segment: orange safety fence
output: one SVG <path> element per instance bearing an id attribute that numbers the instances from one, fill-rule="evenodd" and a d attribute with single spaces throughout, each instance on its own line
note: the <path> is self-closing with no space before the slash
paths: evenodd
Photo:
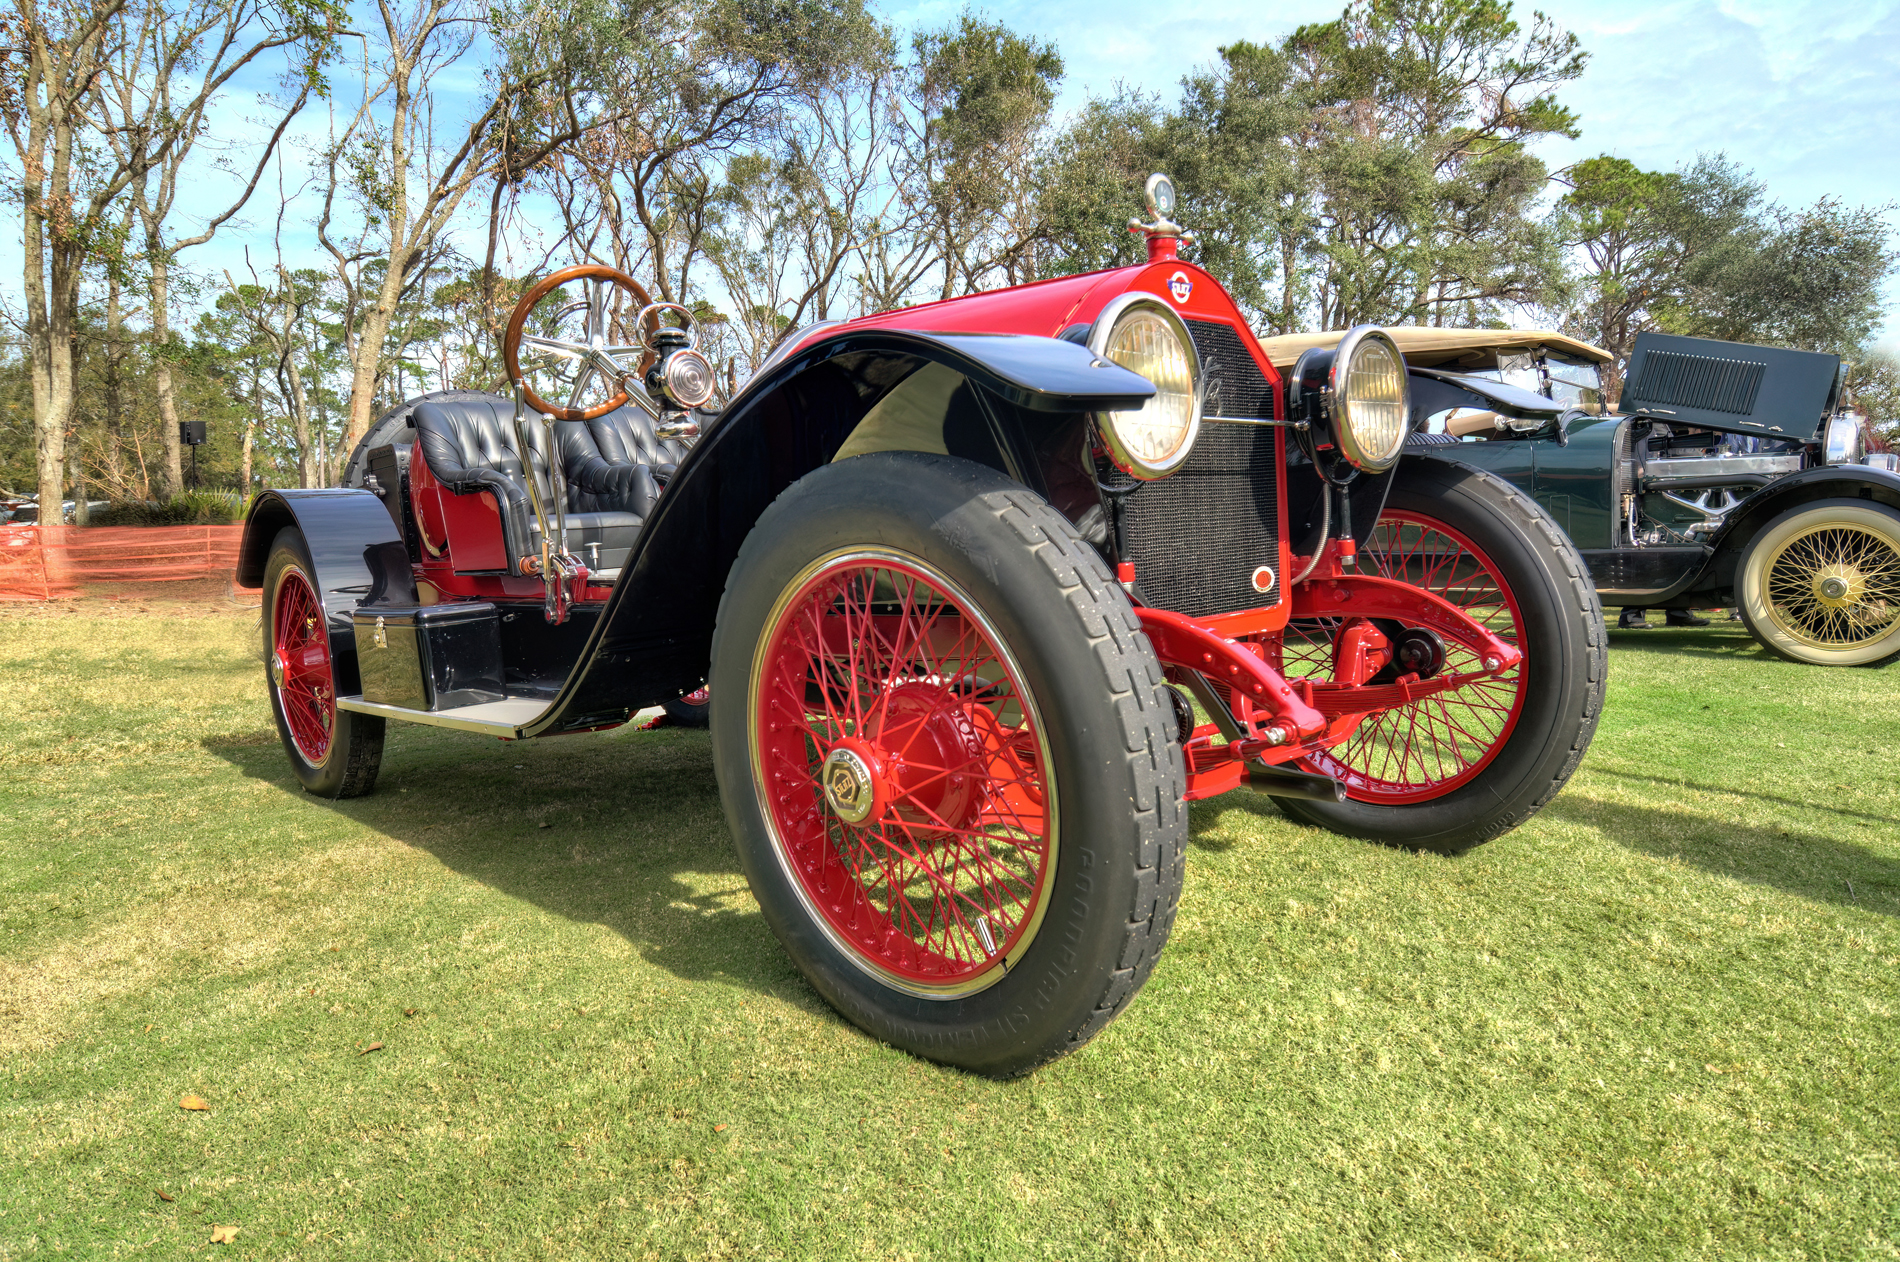
<path id="1" fill-rule="evenodd" d="M 99 586 L 212 580 L 231 581 L 244 528 L 240 525 L 200 525 L 165 527 L 107 527 L 35 526 L 0 526 L 0 600 L 40 600 L 79 595 Z"/>

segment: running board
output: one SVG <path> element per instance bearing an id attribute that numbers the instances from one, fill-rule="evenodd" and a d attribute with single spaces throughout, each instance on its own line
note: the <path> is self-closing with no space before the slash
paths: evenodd
<path id="1" fill-rule="evenodd" d="M 508 699 L 436 711 L 424 711 L 382 703 L 368 702 L 360 696 L 339 696 L 336 700 L 338 709 L 402 721 L 480 733 L 510 740 L 521 738 L 522 729 L 546 712 L 548 702 L 529 699 Z"/>
<path id="2" fill-rule="evenodd" d="M 1285 767 L 1264 765 L 1256 762 L 1248 766 L 1248 785 L 1256 791 L 1272 796 L 1328 802 L 1340 802 L 1345 800 L 1346 793 L 1344 785 L 1332 778 Z"/>

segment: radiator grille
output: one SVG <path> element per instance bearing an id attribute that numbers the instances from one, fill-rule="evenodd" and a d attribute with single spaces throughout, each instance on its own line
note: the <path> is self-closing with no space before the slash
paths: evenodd
<path id="1" fill-rule="evenodd" d="M 1274 413 L 1272 388 L 1243 344 L 1236 330 L 1230 326 L 1206 321 L 1186 321 L 1201 358 L 1206 384 L 1204 411 L 1209 416 L 1254 417 L 1272 417 Z"/>
<path id="2" fill-rule="evenodd" d="M 1759 362 L 1725 359 L 1651 349 L 1644 356 L 1641 372 L 1628 388 L 1628 401 L 1632 404 L 1669 405 L 1744 415 L 1753 411 L 1766 366 Z"/>
<path id="3" fill-rule="evenodd" d="M 1194 448 L 1180 470 L 1167 478 L 1142 485 L 1128 496 L 1125 507 L 1127 536 L 1142 595 L 1155 605 L 1196 617 L 1279 604 L 1280 599 L 1277 431 L 1265 426 L 1211 422 L 1202 425 Z M 1272 417 L 1273 390 L 1233 328 L 1212 322 L 1188 321 L 1208 379 L 1207 415 Z M 1275 568 L 1276 585 L 1264 595 L 1252 588 L 1252 572 L 1263 564 Z"/>

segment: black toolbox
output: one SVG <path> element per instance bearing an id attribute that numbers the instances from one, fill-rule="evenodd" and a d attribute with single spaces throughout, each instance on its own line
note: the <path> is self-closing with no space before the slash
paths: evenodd
<path id="1" fill-rule="evenodd" d="M 354 613 L 355 635 L 364 700 L 423 711 L 438 711 L 506 699 L 497 607 L 487 602 L 458 602 L 427 606 L 395 605 L 359 607 Z"/>

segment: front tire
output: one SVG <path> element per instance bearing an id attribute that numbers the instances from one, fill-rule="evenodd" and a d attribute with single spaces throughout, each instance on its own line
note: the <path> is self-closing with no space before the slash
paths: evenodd
<path id="1" fill-rule="evenodd" d="M 1792 662 L 1823 666 L 1877 666 L 1900 655 L 1900 513 L 1884 505 L 1861 500 L 1828 500 L 1801 506 L 1772 519 L 1748 544 L 1738 568 L 1735 586 L 1737 606 L 1747 629 L 1767 651 Z"/>
<path id="2" fill-rule="evenodd" d="M 877 1038 L 924 1057 L 999 1077 L 1020 1074 L 1082 1045 L 1126 1005 L 1151 972 L 1174 918 L 1184 873 L 1185 769 L 1159 665 L 1124 594 L 1070 524 L 1034 494 L 980 464 L 921 453 L 876 453 L 827 465 L 788 489 L 759 519 L 731 572 L 717 622 L 710 687 L 715 765 L 740 860 L 766 920 L 802 974 L 839 1012 Z"/>
<path id="3" fill-rule="evenodd" d="M 1275 799 L 1281 810 L 1295 819 L 1363 839 L 1446 854 L 1460 853 L 1521 825 L 1563 788 L 1594 736 L 1607 684 L 1607 641 L 1601 607 L 1578 551 L 1536 504 L 1496 475 L 1447 460 L 1408 458 L 1392 487 L 1379 523 L 1358 555 L 1363 572 L 1413 583 L 1453 602 L 1525 653 L 1524 664 L 1507 674 L 1369 717 L 1345 742 L 1298 765 L 1341 781 L 1348 792 L 1344 803 Z M 1288 631 L 1284 652 L 1289 674 L 1324 675 L 1333 647 L 1327 628 L 1295 626 Z M 1462 673 L 1476 666 L 1467 650 L 1451 646 L 1443 670 Z"/>
<path id="4" fill-rule="evenodd" d="M 333 799 L 360 796 L 372 792 L 379 769 L 385 733 L 385 719 L 338 709 L 334 667 L 324 611 L 307 544 L 300 530 L 287 526 L 276 535 L 267 561 L 264 584 L 264 647 L 267 685 L 276 724 L 295 775 L 309 793 Z"/>

